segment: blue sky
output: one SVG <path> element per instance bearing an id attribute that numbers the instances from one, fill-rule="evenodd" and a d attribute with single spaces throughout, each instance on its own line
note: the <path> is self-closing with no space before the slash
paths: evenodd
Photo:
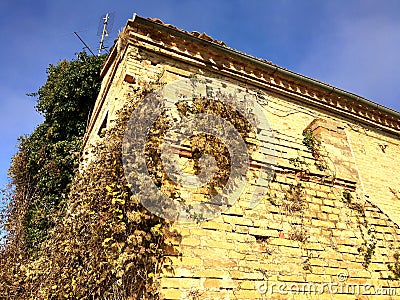
<path id="1" fill-rule="evenodd" d="M 79 0 L 62 1 L 58 0 L 1 0 L 0 36 L 4 43 L 0 50 L 0 185 L 4 186 L 7 181 L 7 172 L 12 156 L 15 152 L 18 136 L 31 133 L 42 118 L 34 109 L 35 99 L 24 94 L 36 91 L 46 81 L 46 66 L 62 59 L 73 59 L 75 53 L 82 50 L 82 45 L 72 32 L 77 31 L 93 50 L 97 50 L 99 38 L 96 34 L 100 16 L 113 11 L 115 16 L 113 30 L 106 44 L 110 47 L 119 30 L 135 12 L 142 17 L 156 17 L 185 30 L 204 32 L 234 48 L 255 56 L 266 59 L 291 70 L 317 79 L 362 96 L 400 112 L 400 54 L 400 1 L 394 0 L 339 0 L 335 1 L 293 0 L 205 0 L 199 1 L 179 0 Z"/>

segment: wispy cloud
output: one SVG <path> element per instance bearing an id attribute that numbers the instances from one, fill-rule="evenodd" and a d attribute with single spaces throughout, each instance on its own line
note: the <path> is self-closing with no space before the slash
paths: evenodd
<path id="1" fill-rule="evenodd" d="M 313 40 L 312 48 L 298 66 L 298 71 L 341 88 L 368 98 L 371 100 L 399 110 L 400 105 L 398 100 L 400 96 L 400 88 L 395 88 L 400 79 L 400 29 L 400 19 L 388 18 L 378 14 L 367 14 L 353 18 L 349 15 L 338 17 L 333 30 L 325 35 L 317 37 Z"/>

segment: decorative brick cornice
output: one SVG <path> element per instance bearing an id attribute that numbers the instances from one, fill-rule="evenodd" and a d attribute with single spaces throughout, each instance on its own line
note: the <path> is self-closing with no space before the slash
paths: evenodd
<path id="1" fill-rule="evenodd" d="M 180 60 L 238 79 L 292 98 L 323 109 L 396 134 L 400 134 L 400 113 L 358 96 L 318 81 L 287 70 L 264 60 L 258 59 L 226 47 L 222 42 L 214 40 L 205 34 L 191 33 L 180 30 L 173 26 L 164 24 L 158 20 L 150 20 L 136 16 L 131 20 L 129 20 L 125 28 L 125 33 L 128 43 Z"/>

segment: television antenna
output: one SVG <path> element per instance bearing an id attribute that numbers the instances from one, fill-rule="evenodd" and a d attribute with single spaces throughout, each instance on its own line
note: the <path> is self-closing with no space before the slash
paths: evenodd
<path id="1" fill-rule="evenodd" d="M 99 44 L 98 56 L 100 56 L 102 51 L 108 49 L 106 48 L 109 48 L 104 46 L 104 42 L 106 38 L 111 33 L 114 20 L 114 13 L 105 13 L 107 14 L 101 16 L 99 25 L 97 35 L 102 37 L 101 38 Z"/>

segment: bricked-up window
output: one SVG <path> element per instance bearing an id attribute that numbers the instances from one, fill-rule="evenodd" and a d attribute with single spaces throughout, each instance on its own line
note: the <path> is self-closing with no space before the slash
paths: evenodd
<path id="1" fill-rule="evenodd" d="M 104 131 L 102 130 L 107 128 L 108 116 L 108 112 L 107 112 L 101 124 L 97 133 L 100 137 L 103 137 L 104 135 Z"/>

